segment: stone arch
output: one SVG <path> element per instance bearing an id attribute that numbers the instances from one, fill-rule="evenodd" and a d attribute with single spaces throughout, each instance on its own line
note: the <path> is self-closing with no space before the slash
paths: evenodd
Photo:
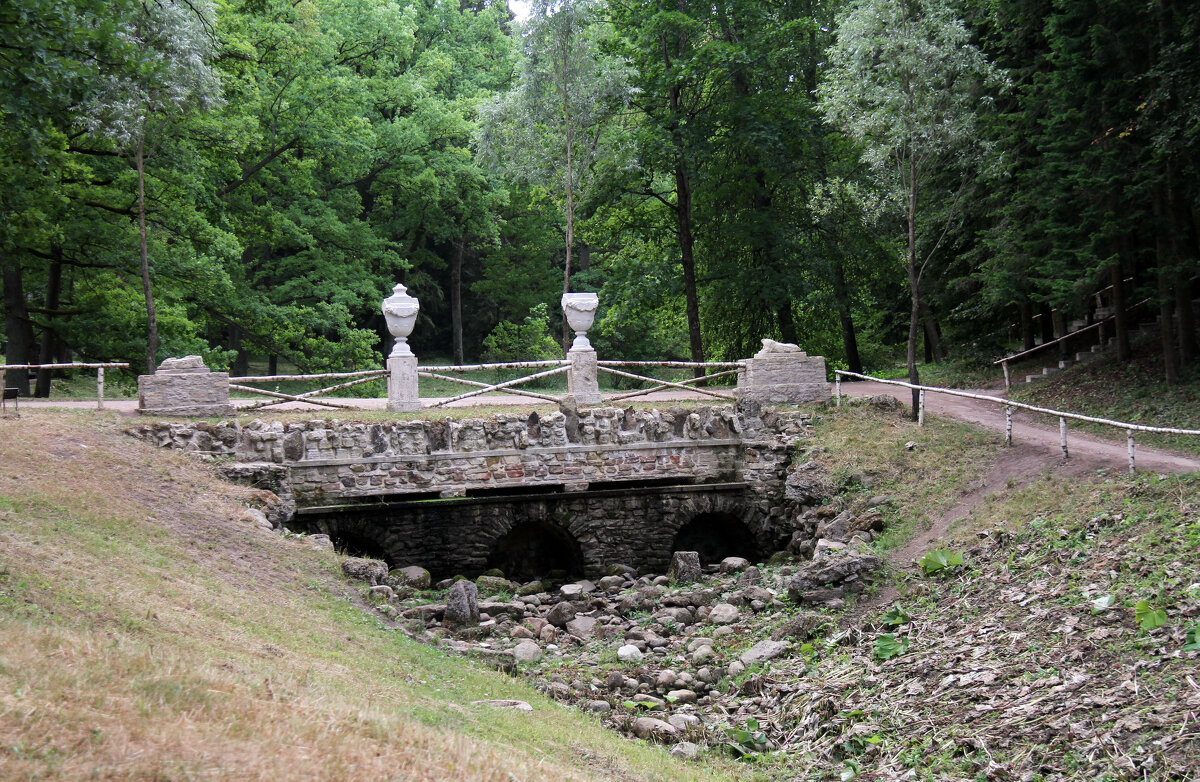
<path id="1" fill-rule="evenodd" d="M 753 562 L 761 561 L 769 554 L 770 540 L 769 519 L 737 498 L 710 494 L 690 497 L 680 505 L 670 521 L 671 551 L 692 550 L 700 552 L 702 564 L 718 564 L 725 556 L 741 556 Z"/>
<path id="2" fill-rule="evenodd" d="M 357 519 L 344 518 L 342 519 L 323 519 L 315 525 L 315 531 L 328 535 L 336 550 L 348 556 L 363 557 L 385 561 L 390 569 L 397 565 L 387 543 L 377 530 Z"/>
<path id="3" fill-rule="evenodd" d="M 582 549 L 579 542 L 566 528 L 543 517 L 517 520 L 491 544 L 487 562 L 488 569 L 499 568 L 507 578 L 523 583 L 535 579 L 553 575 L 561 578 L 582 577 L 586 571 Z"/>

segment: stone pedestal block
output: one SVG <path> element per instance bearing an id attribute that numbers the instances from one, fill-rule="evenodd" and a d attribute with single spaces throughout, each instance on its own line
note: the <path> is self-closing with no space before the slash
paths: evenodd
<path id="1" fill-rule="evenodd" d="M 809 356 L 794 345 L 764 340 L 764 349 L 746 361 L 746 371 L 739 376 L 738 393 L 740 398 L 762 403 L 785 404 L 828 401 L 831 397 L 831 388 L 826 379 L 825 359 L 820 356 Z"/>
<path id="2" fill-rule="evenodd" d="M 421 409 L 418 391 L 417 356 L 410 354 L 408 355 L 393 355 L 387 359 L 388 377 L 388 398 L 387 409 L 392 412 L 413 412 Z"/>
<path id="3" fill-rule="evenodd" d="M 179 359 L 166 359 L 153 375 L 143 375 L 138 378 L 139 400 L 138 412 L 143 415 L 191 417 L 220 417 L 234 415 L 234 409 L 230 401 L 228 372 L 210 372 L 198 356 L 190 356 Z"/>
<path id="4" fill-rule="evenodd" d="M 590 404 L 599 404 L 602 400 L 598 385 L 598 361 L 596 351 L 591 348 L 581 349 L 572 347 L 567 354 L 567 358 L 570 363 L 568 374 L 568 392 L 574 399 L 577 405 Z"/>

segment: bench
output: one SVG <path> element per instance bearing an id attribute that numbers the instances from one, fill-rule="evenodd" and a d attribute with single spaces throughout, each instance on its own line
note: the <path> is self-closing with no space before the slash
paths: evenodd
<path id="1" fill-rule="evenodd" d="M 14 406 L 19 413 L 19 388 L 3 388 L 3 395 L 0 399 L 0 410 L 7 410 L 7 401 L 11 398 L 14 402 Z"/>

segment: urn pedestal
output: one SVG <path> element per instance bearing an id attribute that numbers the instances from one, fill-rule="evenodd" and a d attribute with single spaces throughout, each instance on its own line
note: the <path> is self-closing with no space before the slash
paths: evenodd
<path id="1" fill-rule="evenodd" d="M 419 308 L 419 301 L 408 293 L 403 283 L 393 287 L 393 294 L 382 302 L 382 309 L 389 331 L 395 339 L 395 344 L 387 360 L 388 378 L 388 395 L 387 410 L 394 412 L 412 412 L 420 409 L 417 369 L 417 359 L 406 342 L 414 327 Z"/>
<path id="2" fill-rule="evenodd" d="M 569 293 L 563 295 L 561 303 L 568 326 L 575 332 L 575 338 L 566 356 L 569 362 L 568 381 L 568 392 L 574 399 L 576 404 L 599 404 L 602 400 L 598 385 L 598 356 L 585 335 L 593 324 L 598 304 L 598 295 L 594 293 Z"/>

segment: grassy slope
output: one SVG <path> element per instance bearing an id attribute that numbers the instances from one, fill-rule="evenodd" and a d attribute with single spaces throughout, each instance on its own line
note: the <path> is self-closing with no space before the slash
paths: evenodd
<path id="1" fill-rule="evenodd" d="M 659 779 L 708 778 L 708 772 L 678 765 L 662 751 L 604 732 L 593 720 L 555 705 L 518 681 L 474 667 L 407 640 L 350 602 L 334 557 L 236 522 L 241 506 L 229 496 L 237 492 L 182 455 L 155 450 L 120 434 L 121 421 L 58 412 L 0 421 L 0 653 L 0 778 L 205 779 Z M 470 705 L 481 698 L 518 698 L 535 706 L 531 715 Z"/>

